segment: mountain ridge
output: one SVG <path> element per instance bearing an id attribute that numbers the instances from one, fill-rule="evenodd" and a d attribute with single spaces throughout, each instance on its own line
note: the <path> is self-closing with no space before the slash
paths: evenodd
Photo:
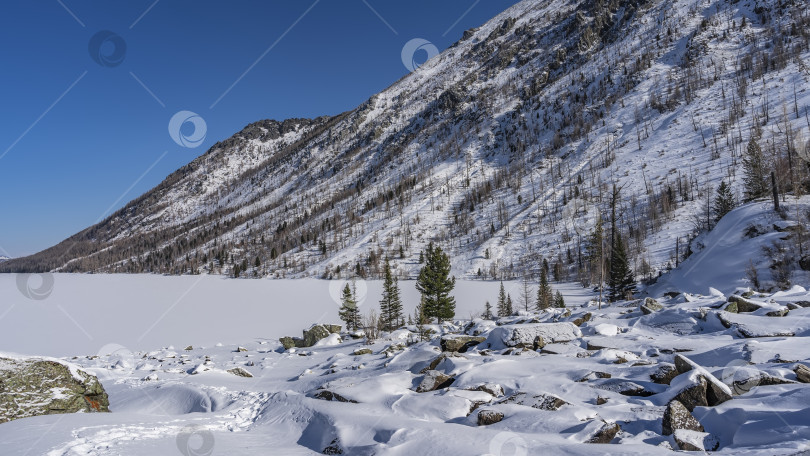
<path id="1" fill-rule="evenodd" d="M 768 99 L 787 99 L 788 80 L 805 89 L 801 60 L 807 53 L 807 15 L 795 14 L 801 1 L 700 2 L 622 1 L 520 2 L 480 27 L 466 31 L 460 41 L 353 110 L 331 117 L 256 122 L 221 142 L 104 221 L 39 254 L 3 264 L 3 271 L 210 273 L 264 277 L 378 276 L 383 257 L 391 257 L 399 277 L 414 277 L 420 252 L 429 241 L 441 243 L 454 258 L 455 273 L 471 278 L 510 278 L 537 274 L 544 259 L 558 273 L 588 281 L 582 263 L 584 240 L 600 214 L 607 221 L 607 193 L 613 182 L 623 189 L 618 222 L 627 239 L 638 277 L 650 277 L 678 262 L 701 229 L 700 208 L 720 180 L 729 180 L 739 196 L 744 188 L 736 172 L 749 132 L 758 131 L 777 148 L 792 141 L 779 135 L 779 106 L 769 105 Z M 806 116 L 810 94 L 804 89 L 796 96 L 796 115 L 787 120 L 791 131 L 802 132 L 800 104 Z M 775 151 L 774 164 L 786 161 Z"/>

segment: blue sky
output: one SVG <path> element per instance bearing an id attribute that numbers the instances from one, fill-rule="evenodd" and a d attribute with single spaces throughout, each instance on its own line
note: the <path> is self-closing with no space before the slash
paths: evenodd
<path id="1" fill-rule="evenodd" d="M 414 38 L 426 39 L 442 51 L 458 39 L 466 28 L 479 26 L 517 1 L 513 0 L 384 1 L 376 0 L 193 1 L 189 0 L 99 1 L 45 0 L 29 2 L 5 2 L 0 8 L 0 161 L 0 255 L 21 256 L 37 252 L 95 223 L 160 182 L 165 176 L 253 121 L 268 118 L 312 117 L 350 110 L 409 72 L 400 58 L 404 45 Z M 182 147 L 169 135 L 169 120 L 180 110 L 198 114 L 205 121 L 206 138 L 195 148 Z M 191 137 L 195 127 L 185 122 L 180 134 Z"/>

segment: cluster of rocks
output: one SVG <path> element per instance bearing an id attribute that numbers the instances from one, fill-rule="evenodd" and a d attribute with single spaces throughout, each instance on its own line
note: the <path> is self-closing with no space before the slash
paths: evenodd
<path id="1" fill-rule="evenodd" d="M 296 348 L 306 348 L 314 346 L 318 341 L 327 337 L 331 334 L 340 334 L 343 326 L 330 324 L 314 324 L 309 329 L 303 330 L 303 338 L 289 337 L 283 337 L 278 339 L 285 349 Z"/>

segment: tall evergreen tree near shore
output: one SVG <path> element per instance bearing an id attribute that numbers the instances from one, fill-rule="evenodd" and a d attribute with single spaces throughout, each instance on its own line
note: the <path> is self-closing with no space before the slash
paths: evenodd
<path id="1" fill-rule="evenodd" d="M 404 322 L 403 309 L 397 279 L 393 277 L 389 261 L 386 257 L 384 268 L 383 294 L 380 303 L 381 312 L 380 317 L 383 323 L 382 329 L 386 331 L 392 331 Z"/>
<path id="2" fill-rule="evenodd" d="M 436 318 L 438 323 L 451 319 L 455 316 L 455 298 L 450 295 L 455 285 L 455 277 L 450 276 L 451 267 L 449 257 L 442 251 L 441 247 L 434 246 L 432 242 L 428 245 L 425 255 L 425 264 L 420 271 L 416 284 L 416 288 L 422 295 L 424 299 L 424 312 L 427 318 Z"/>

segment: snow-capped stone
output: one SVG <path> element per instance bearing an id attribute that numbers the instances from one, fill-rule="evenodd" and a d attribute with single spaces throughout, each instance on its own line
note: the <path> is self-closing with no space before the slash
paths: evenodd
<path id="1" fill-rule="evenodd" d="M 621 430 L 620 424 L 616 423 L 611 423 L 605 422 L 592 437 L 584 443 L 597 444 L 606 444 L 610 443 Z"/>
<path id="2" fill-rule="evenodd" d="M 719 447 L 719 442 L 715 437 L 708 433 L 684 429 L 678 429 L 674 431 L 673 436 L 676 443 L 681 450 L 688 451 L 716 451 Z"/>
<path id="3" fill-rule="evenodd" d="M 664 308 L 660 303 L 654 299 L 647 297 L 644 301 L 640 308 L 640 309 L 644 314 L 648 315 L 661 310 Z"/>
<path id="4" fill-rule="evenodd" d="M 433 391 L 439 389 L 449 387 L 454 382 L 454 378 L 441 372 L 433 370 L 429 370 L 425 374 L 422 380 L 416 389 L 416 392 L 420 393 Z"/>
<path id="5" fill-rule="evenodd" d="M 240 367 L 235 367 L 233 368 L 228 370 L 227 372 L 237 376 L 248 378 L 252 378 L 253 376 L 251 373 L 244 369 Z"/>
<path id="6" fill-rule="evenodd" d="M 517 347 L 517 346 L 533 348 L 538 337 L 540 337 L 544 344 L 551 343 L 568 342 L 576 339 L 582 337 L 582 333 L 578 327 L 572 323 L 568 322 L 561 322 L 557 323 L 539 323 L 520 325 L 506 325 L 495 328 L 490 333 L 485 343 L 491 348 Z"/>

